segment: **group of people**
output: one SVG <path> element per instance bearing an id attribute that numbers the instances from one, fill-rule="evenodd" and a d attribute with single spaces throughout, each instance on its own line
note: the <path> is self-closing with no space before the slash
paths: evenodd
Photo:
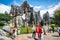
<path id="1" fill-rule="evenodd" d="M 18 34 L 19 36 L 20 32 L 20 27 L 16 28 L 17 27 L 14 27 L 13 32 L 13 37 L 14 39 L 17 35 Z"/>
<path id="2" fill-rule="evenodd" d="M 40 40 L 44 40 L 43 34 L 46 34 L 46 31 L 43 30 L 43 25 L 42 21 L 37 25 L 35 26 L 33 21 L 32 25 L 33 24 L 32 32 L 33 30 L 32 34 L 32 37 L 36 40 Z M 17 28 L 18 29 L 14 28 L 13 32 L 14 36 L 13 34 L 14 38 L 17 34 L 16 30 L 17 32 L 17 29 L 20 34 L 20 31 L 19 30 L 21 29 Z M 29 26 L 26 27 L 26 32 L 29 33 Z M 60 37 L 60 27 L 58 30 L 59 35 Z M 38 38 L 38 39 L 36 37 L 37 34 Z M 28 25 L 28 24 L 27 23 L 27 25 Z"/>
<path id="3" fill-rule="evenodd" d="M 38 36 L 38 40 L 43 40 L 43 36 L 42 36 L 43 35 L 43 27 L 42 27 L 42 22 L 39 23 L 39 25 L 36 25 L 36 28 L 33 22 L 33 28 L 32 28 L 33 32 L 32 32 L 32 36 L 33 38 L 36 39 L 36 34 Z M 19 28 L 14 28 L 14 30 L 13 30 L 13 36 L 16 37 L 17 34 L 17 32 L 15 31 L 20 30 Z M 26 28 L 26 32 L 29 33 L 29 27 L 28 26 Z M 28 25 L 28 24 L 27 24 Z M 19 32 L 20 32 L 20 31 Z"/>
<path id="4" fill-rule="evenodd" d="M 38 26 L 37 24 L 35 28 L 33 24 L 33 29 L 32 27 L 33 31 L 32 36 L 35 40 L 44 40 L 43 35 L 43 29 L 42 25 L 43 27 L 42 22 L 40 22 Z M 38 39 L 36 39 L 36 34 L 38 37 Z"/>

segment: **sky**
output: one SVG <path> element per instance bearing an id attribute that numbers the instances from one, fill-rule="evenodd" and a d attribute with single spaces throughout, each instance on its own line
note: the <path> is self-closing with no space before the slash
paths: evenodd
<path id="1" fill-rule="evenodd" d="M 46 11 L 48 11 L 50 16 L 53 16 L 55 10 L 60 7 L 60 0 L 26 0 L 30 6 L 33 7 L 34 10 L 36 11 L 40 10 L 41 18 L 45 12 L 46 14 Z M 21 6 L 21 5 L 25 0 L 0 0 L 0 13 L 4 13 L 6 10 L 9 14 L 11 7 L 12 3 L 14 5 Z"/>

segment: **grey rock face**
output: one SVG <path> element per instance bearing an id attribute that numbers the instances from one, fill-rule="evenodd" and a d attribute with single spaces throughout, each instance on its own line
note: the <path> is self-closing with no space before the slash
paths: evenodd
<path id="1" fill-rule="evenodd" d="M 23 26 L 22 16 L 19 16 L 18 21 L 18 25 L 21 26 L 19 25 Z"/>
<path id="2" fill-rule="evenodd" d="M 3 30 L 7 30 L 5 31 L 12 33 L 12 31 L 10 27 L 11 26 L 6 25 L 8 26 L 4 26 L 3 29 Z"/>
<path id="3" fill-rule="evenodd" d="M 12 40 L 12 39 L 4 36 L 0 36 L 0 40 Z"/>
<path id="4" fill-rule="evenodd" d="M 8 33 L 6 32 L 1 29 L 0 30 L 0 35 L 3 36 L 8 36 Z"/>

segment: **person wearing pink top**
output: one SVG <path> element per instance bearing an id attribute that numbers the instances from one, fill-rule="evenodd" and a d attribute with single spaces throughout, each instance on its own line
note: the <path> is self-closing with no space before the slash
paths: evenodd
<path id="1" fill-rule="evenodd" d="M 13 37 L 16 37 L 17 35 L 17 30 L 16 26 L 13 30 Z"/>

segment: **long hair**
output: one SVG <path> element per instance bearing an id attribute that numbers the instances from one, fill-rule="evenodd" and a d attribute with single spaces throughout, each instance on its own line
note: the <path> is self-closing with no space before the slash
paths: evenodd
<path id="1" fill-rule="evenodd" d="M 42 21 L 38 24 L 41 25 L 43 26 L 43 21 L 41 20 Z"/>

